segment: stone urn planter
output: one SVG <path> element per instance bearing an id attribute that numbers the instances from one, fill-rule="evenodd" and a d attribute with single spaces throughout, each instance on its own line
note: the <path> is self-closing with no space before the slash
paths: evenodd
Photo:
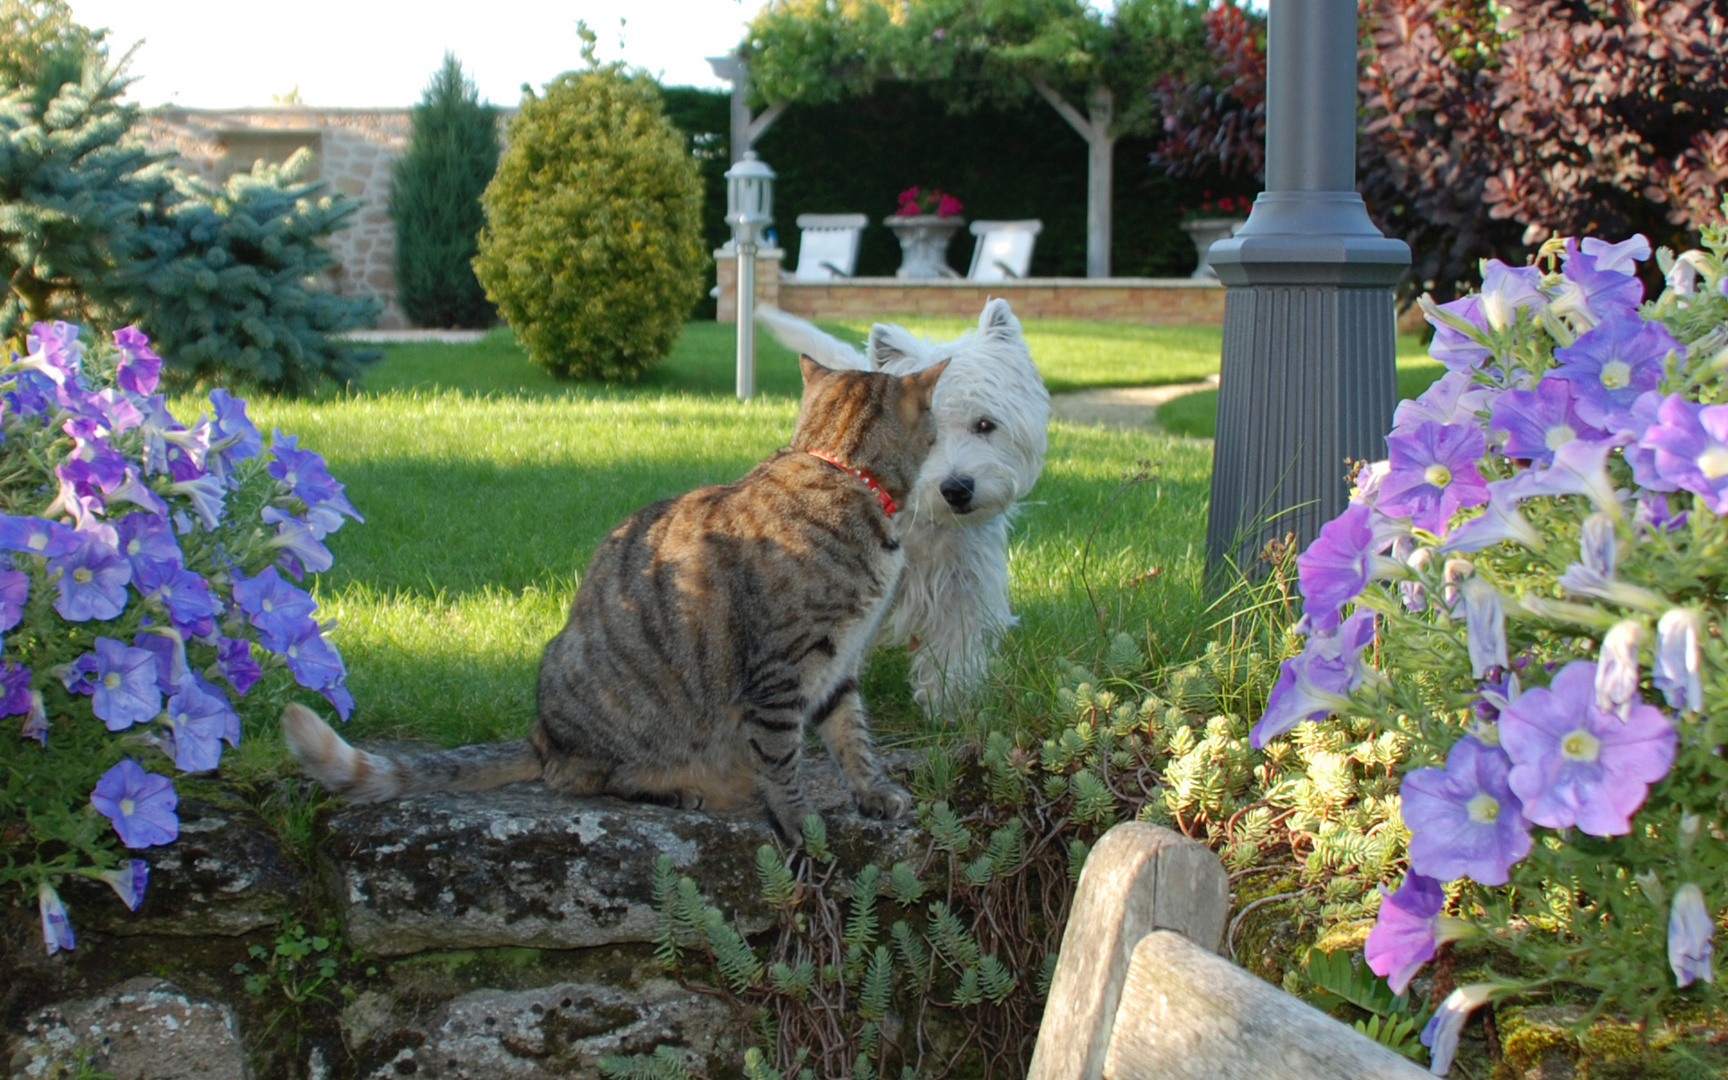
<path id="1" fill-rule="evenodd" d="M 1189 235 L 1197 251 L 1198 263 L 1190 278 L 1198 280 L 1217 280 L 1217 275 L 1209 262 L 1208 253 L 1213 243 L 1233 236 L 1247 221 L 1242 218 L 1199 218 L 1181 223 L 1180 228 Z"/>
<path id="2" fill-rule="evenodd" d="M 894 232 L 902 246 L 903 260 L 895 277 L 906 279 L 928 279 L 960 276 L 947 264 L 946 257 L 950 241 L 964 223 L 964 219 L 957 215 L 942 216 L 927 214 L 907 216 L 894 215 L 884 219 L 884 224 Z"/>

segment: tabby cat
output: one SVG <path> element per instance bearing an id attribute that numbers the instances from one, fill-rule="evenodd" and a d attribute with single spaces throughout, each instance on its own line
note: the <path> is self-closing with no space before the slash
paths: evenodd
<path id="1" fill-rule="evenodd" d="M 906 376 L 831 370 L 801 356 L 804 391 L 792 441 L 735 483 L 704 488 L 648 506 L 627 519 L 601 543 L 580 583 L 567 625 L 546 647 L 539 672 L 537 721 L 528 739 L 388 757 L 350 747 L 310 709 L 292 704 L 282 718 L 289 746 L 303 770 L 337 793 L 362 802 L 438 790 L 475 791 L 539 777 L 555 790 L 575 795 L 609 794 L 690 808 L 728 806 L 755 789 L 778 833 L 795 843 L 809 808 L 798 777 L 806 723 L 815 725 L 846 777 L 859 811 L 871 817 L 901 818 L 911 797 L 885 775 L 876 757 L 857 683 L 860 667 L 894 591 L 904 559 L 893 514 L 912 486 L 936 436 L 929 403 L 943 364 Z"/>

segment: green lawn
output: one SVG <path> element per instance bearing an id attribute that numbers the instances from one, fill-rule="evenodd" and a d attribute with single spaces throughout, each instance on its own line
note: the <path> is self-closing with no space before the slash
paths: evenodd
<path id="1" fill-rule="evenodd" d="M 358 708 L 350 730 L 363 737 L 417 735 L 448 742 L 521 735 L 532 719 L 534 674 L 542 646 L 561 625 L 580 572 L 599 539 L 629 511 L 700 484 L 734 479 L 789 437 L 796 406 L 794 358 L 769 341 L 761 343 L 757 399 L 734 401 L 732 328 L 693 322 L 665 366 L 645 384 L 627 388 L 555 381 L 533 369 L 504 332 L 473 345 L 393 345 L 361 386 L 339 397 L 309 401 L 253 400 L 252 414 L 262 429 L 279 426 L 323 454 L 366 520 L 331 537 L 336 566 L 316 584 L 324 618 L 334 615 Z M 1011 557 L 1016 606 L 1023 619 L 1004 653 L 1010 686 L 990 707 L 996 713 L 1043 705 L 1065 661 L 1096 662 L 1110 633 L 1125 629 L 1167 659 L 1197 648 L 1202 616 L 1199 592 L 1210 451 L 1191 441 L 1054 424 L 1045 474 L 1018 517 Z M 1169 354 L 1165 379 L 1190 377 L 1197 365 L 1192 345 L 1165 348 L 1160 333 L 1121 327 L 1076 331 L 1036 324 L 1028 329 L 1037 356 L 1101 357 L 1099 380 L 1159 377 L 1159 355 Z M 881 652 L 867 673 L 866 690 L 875 712 L 895 739 L 932 737 L 904 687 L 905 657 Z M 1157 482 L 1133 485 L 1107 514 L 1105 508 L 1142 461 L 1156 463 Z"/>
<path id="2" fill-rule="evenodd" d="M 1213 437 L 1218 398 L 1216 388 L 1193 392 L 1168 401 L 1157 410 L 1157 421 L 1169 434 L 1197 438 Z M 1399 398 L 1417 397 L 1446 371 L 1443 366 L 1427 357 L 1421 338 L 1414 335 L 1399 335 L 1397 357 Z"/>

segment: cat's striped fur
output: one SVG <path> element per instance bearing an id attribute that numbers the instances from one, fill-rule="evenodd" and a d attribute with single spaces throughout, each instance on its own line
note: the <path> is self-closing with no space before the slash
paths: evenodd
<path id="1" fill-rule="evenodd" d="M 929 403 L 943 364 L 905 377 L 828 369 L 804 356 L 805 390 L 792 441 L 737 482 L 701 489 L 645 507 L 603 540 L 581 581 L 567 624 L 543 653 L 537 721 L 529 739 L 393 757 L 351 748 L 309 709 L 292 705 L 282 718 L 290 747 L 306 772 L 348 798 L 370 802 L 415 792 L 484 789 L 536 777 L 571 795 L 606 793 L 688 807 L 728 806 L 755 790 L 778 832 L 793 841 L 809 808 L 797 777 L 806 724 L 814 725 L 841 766 L 861 813 L 897 819 L 911 807 L 908 794 L 885 776 L 876 757 L 856 679 L 903 567 L 895 520 L 863 481 L 807 451 L 823 450 L 872 476 L 895 502 L 904 501 L 936 437 Z"/>

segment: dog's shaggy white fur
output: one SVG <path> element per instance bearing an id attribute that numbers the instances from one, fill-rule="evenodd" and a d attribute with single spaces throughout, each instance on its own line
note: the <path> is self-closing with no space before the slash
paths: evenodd
<path id="1" fill-rule="evenodd" d="M 939 437 L 910 497 L 902 540 L 908 558 L 897 595 L 884 627 L 888 641 L 911 648 L 911 681 L 916 702 L 933 714 L 948 713 L 963 703 L 983 684 L 990 658 L 1003 633 L 1016 621 L 1009 603 L 1007 560 L 1010 512 L 1040 476 L 1046 449 L 1050 398 L 1026 345 L 1021 326 L 1004 299 L 987 302 L 976 329 L 944 344 L 927 341 L 896 325 L 874 324 L 863 353 L 799 318 L 772 307 L 758 308 L 758 318 L 782 344 L 832 367 L 909 374 L 945 360 L 950 364 L 936 388 L 932 406 Z"/>

